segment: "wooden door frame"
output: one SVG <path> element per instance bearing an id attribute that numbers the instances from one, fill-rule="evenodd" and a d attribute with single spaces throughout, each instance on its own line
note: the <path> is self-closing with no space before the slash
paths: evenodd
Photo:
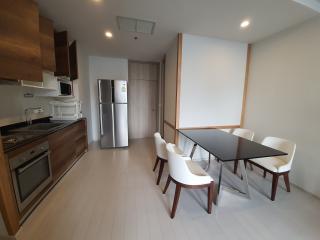
<path id="1" fill-rule="evenodd" d="M 174 136 L 174 141 L 177 145 L 179 141 L 179 134 L 176 129 L 180 129 L 180 106 L 181 84 L 181 80 L 182 60 L 183 34 L 179 33 L 177 37 L 177 57 L 176 80 L 176 98 L 175 119 L 175 123 L 174 125 L 170 123 L 166 120 L 164 115 L 165 109 L 165 98 L 164 96 L 163 111 L 164 120 L 163 123 L 163 130 L 165 125 L 174 130 L 175 131 Z M 251 65 L 252 45 L 248 43 L 245 75 L 243 93 L 242 102 L 242 106 L 240 118 L 240 123 L 233 125 L 224 125 L 218 126 L 214 125 L 208 126 L 185 127 L 182 129 L 212 129 L 219 128 L 217 129 L 228 128 L 236 128 L 243 127 L 244 123 L 245 113 L 246 109 L 247 93 L 250 65 Z M 165 74 L 164 76 L 164 84 L 165 82 Z M 165 63 L 165 57 L 164 59 L 164 65 Z M 163 89 L 165 92 L 165 87 Z"/>

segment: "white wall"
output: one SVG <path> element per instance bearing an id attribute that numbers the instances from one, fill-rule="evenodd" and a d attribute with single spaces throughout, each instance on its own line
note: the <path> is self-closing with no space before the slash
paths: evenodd
<path id="1" fill-rule="evenodd" d="M 260 141 L 264 136 L 276 136 L 289 139 L 297 143 L 297 149 L 293 164 L 293 168 L 291 172 L 291 181 L 302 188 L 320 197 L 320 173 L 319 175 L 320 163 L 319 159 L 320 153 L 320 140 L 319 136 L 320 128 L 320 93 L 320 18 L 317 18 L 295 28 L 278 34 L 263 41 L 253 45 L 249 76 L 247 102 L 247 106 L 245 116 L 245 127 L 252 129 L 256 132 L 256 140 Z"/>
<path id="2" fill-rule="evenodd" d="M 23 94 L 28 93 L 36 94 L 38 90 L 30 88 L 22 88 L 21 86 L 1 85 L 0 86 L 0 126 L 8 124 L 8 122 L 15 121 L 19 122 L 21 121 L 25 121 L 24 110 L 30 107 L 42 107 L 45 113 L 38 115 L 39 117 L 44 116 L 50 116 L 49 102 L 53 99 L 36 97 L 29 98 L 25 98 Z M 36 115 L 33 116 L 36 117 Z"/>
<path id="3" fill-rule="evenodd" d="M 181 85 L 180 100 L 180 128 L 191 127 L 233 125 L 240 125 L 241 114 L 247 55 L 247 44 L 219 39 L 183 34 L 182 53 Z"/>
<path id="4" fill-rule="evenodd" d="M 92 125 L 92 133 L 93 141 L 98 141 L 100 137 L 99 134 L 99 121 L 98 100 L 98 92 L 97 79 L 119 79 L 128 80 L 128 59 L 98 57 L 96 56 L 90 56 L 89 59 L 90 96 L 91 111 Z"/>
<path id="5" fill-rule="evenodd" d="M 85 49 L 81 44 L 81 42 L 77 42 L 77 49 L 78 71 L 78 79 L 74 81 L 73 80 L 74 93 L 75 97 L 81 101 L 82 103 L 82 111 L 83 117 L 87 117 L 87 121 L 88 141 L 92 142 L 93 137 L 92 130 L 91 107 L 90 102 L 90 87 L 89 82 L 90 84 L 89 77 L 89 58 L 88 54 Z"/>

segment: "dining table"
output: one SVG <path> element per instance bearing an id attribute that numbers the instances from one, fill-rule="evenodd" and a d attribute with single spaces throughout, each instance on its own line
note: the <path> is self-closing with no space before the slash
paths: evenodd
<path id="1" fill-rule="evenodd" d="M 212 155 L 217 159 L 219 170 L 218 181 L 214 201 L 216 205 L 218 205 L 220 193 L 221 193 L 223 171 L 225 163 L 231 162 L 235 162 L 239 165 L 241 173 L 241 180 L 244 190 L 244 191 L 234 187 L 227 187 L 229 190 L 249 199 L 250 199 L 249 185 L 245 162 L 251 159 L 271 157 L 287 155 L 287 153 L 280 151 L 250 140 L 223 131 L 218 129 L 177 129 L 178 132 L 193 142 L 193 147 L 190 156 L 192 160 L 195 151 L 198 146 L 205 150 L 209 153 L 209 160 L 208 164 L 210 164 L 210 156 Z"/>

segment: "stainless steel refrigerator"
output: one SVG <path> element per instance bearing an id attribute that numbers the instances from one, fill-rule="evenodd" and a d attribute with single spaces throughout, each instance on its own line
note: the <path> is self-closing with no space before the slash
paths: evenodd
<path id="1" fill-rule="evenodd" d="M 128 147 L 128 119 L 127 96 L 127 80 L 98 80 L 99 111 L 100 121 L 100 142 L 101 148 Z"/>

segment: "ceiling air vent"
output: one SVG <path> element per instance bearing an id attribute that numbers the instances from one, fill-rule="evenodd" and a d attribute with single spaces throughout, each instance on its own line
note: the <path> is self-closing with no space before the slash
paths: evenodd
<path id="1" fill-rule="evenodd" d="M 118 26 L 120 31 L 135 32 L 139 33 L 148 34 L 152 35 L 154 33 L 155 23 L 155 22 L 144 20 L 132 18 L 122 17 L 118 16 L 117 19 Z"/>

